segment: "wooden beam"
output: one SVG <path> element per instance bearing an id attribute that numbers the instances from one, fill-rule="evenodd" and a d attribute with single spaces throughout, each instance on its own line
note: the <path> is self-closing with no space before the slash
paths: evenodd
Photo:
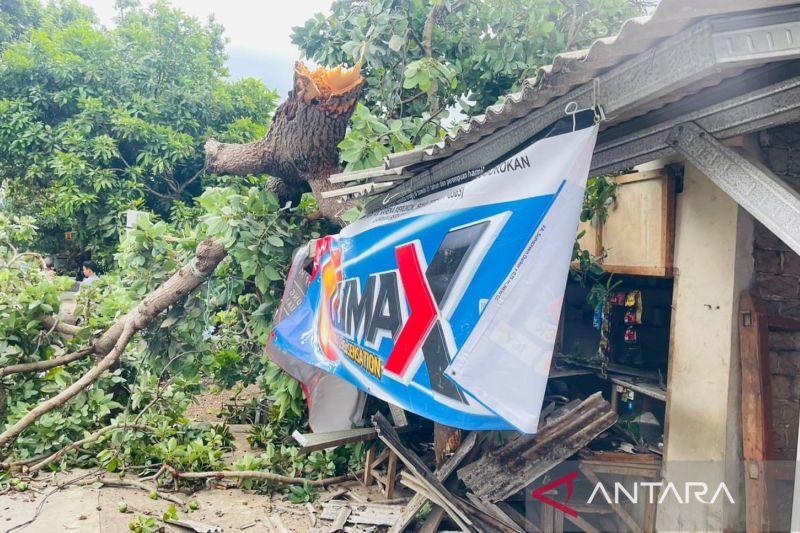
<path id="1" fill-rule="evenodd" d="M 392 426 L 380 412 L 373 416 L 373 423 L 378 431 L 379 438 L 391 449 L 396 453 L 409 472 L 416 476 L 429 493 L 435 494 L 442 501 L 437 501 L 458 524 L 466 531 L 477 531 L 459 503 L 415 453 L 402 444 L 398 435 Z"/>
<path id="2" fill-rule="evenodd" d="M 772 436 L 771 381 L 769 365 L 768 330 L 766 311 L 763 304 L 747 290 L 742 292 L 739 303 L 739 329 L 741 372 L 741 406 L 745 493 L 746 499 L 746 526 L 748 533 L 753 533 L 770 530 L 768 473 L 766 469 L 767 462 L 772 457 Z"/>
<path id="3" fill-rule="evenodd" d="M 386 482 L 384 490 L 385 498 L 390 499 L 393 497 L 396 483 L 397 468 L 398 456 L 392 451 L 389 452 L 387 467 Z"/>
<path id="4" fill-rule="evenodd" d="M 363 442 L 376 439 L 377 435 L 375 428 L 358 428 L 339 431 L 315 433 L 301 433 L 297 430 L 292 434 L 292 438 L 299 444 L 301 453 L 309 453 L 313 451 L 321 450 L 357 442 Z M 418 425 L 410 425 L 406 424 L 395 428 L 398 433 L 403 433 L 418 429 Z"/>
<path id="5" fill-rule="evenodd" d="M 364 485 L 367 486 L 371 485 L 373 481 L 373 465 L 377 449 L 377 444 L 373 444 L 367 449 L 365 457 L 364 480 Z"/>
<path id="6" fill-rule="evenodd" d="M 463 440 L 461 445 L 454 455 L 447 459 L 443 465 L 434 474 L 440 481 L 445 482 L 473 449 L 477 441 L 477 433 L 471 433 Z M 419 494 L 415 494 L 407 505 L 400 520 L 391 528 L 390 533 L 398 533 L 404 530 L 413 520 L 416 515 L 421 509 L 426 501 L 425 497 Z"/>

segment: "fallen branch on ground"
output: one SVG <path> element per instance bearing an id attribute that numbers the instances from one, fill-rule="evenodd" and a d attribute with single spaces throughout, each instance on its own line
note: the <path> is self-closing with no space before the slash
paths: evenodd
<path id="1" fill-rule="evenodd" d="M 101 483 L 106 486 L 112 487 L 137 489 L 145 491 L 149 493 L 155 491 L 159 498 L 186 507 L 186 502 L 182 499 L 169 493 L 159 490 L 155 485 L 151 486 L 147 484 L 134 480 L 124 479 L 116 477 L 100 476 L 96 481 Z"/>
<path id="2" fill-rule="evenodd" d="M 172 467 L 167 466 L 168 471 L 170 471 L 175 478 L 188 479 L 258 479 L 266 481 L 272 481 L 283 484 L 290 485 L 306 485 L 317 487 L 330 485 L 358 478 L 361 472 L 350 473 L 339 476 L 314 480 L 303 478 L 290 477 L 270 472 L 258 471 L 230 471 L 226 470 L 220 471 L 192 472 L 179 472 Z"/>
<path id="3" fill-rule="evenodd" d="M 132 424 L 120 423 L 104 427 L 98 430 L 82 440 L 76 441 L 55 452 L 41 461 L 32 466 L 27 472 L 32 475 L 48 465 L 62 457 L 69 452 L 97 440 L 103 435 L 109 432 L 120 429 L 135 429 L 153 431 L 156 429 L 146 425 L 138 424 Z"/>
<path id="4" fill-rule="evenodd" d="M 124 316 L 101 336 L 93 345 L 95 353 L 104 357 L 84 375 L 60 393 L 34 407 L 16 423 L 5 430 L 0 436 L 0 447 L 4 446 L 16 439 L 18 435 L 43 415 L 63 405 L 89 386 L 116 363 L 134 334 L 144 328 L 159 314 L 182 298 L 202 283 L 208 277 L 227 254 L 221 243 L 209 239 L 199 244 L 194 258 L 148 296 L 131 312 Z"/>

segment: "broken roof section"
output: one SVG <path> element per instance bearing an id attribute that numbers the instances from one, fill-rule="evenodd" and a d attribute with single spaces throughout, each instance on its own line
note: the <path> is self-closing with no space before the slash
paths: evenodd
<path id="1" fill-rule="evenodd" d="M 663 0 L 652 15 L 628 20 L 616 36 L 599 39 L 586 50 L 569 52 L 556 56 L 552 65 L 541 68 L 536 76 L 523 81 L 521 90 L 507 96 L 499 103 L 489 107 L 484 115 L 471 118 L 463 128 L 440 143 L 421 149 L 388 155 L 383 167 L 332 176 L 333 183 L 367 179 L 374 182 L 355 187 L 363 194 L 374 194 L 385 189 L 388 181 L 401 182 L 424 171 L 432 165 L 445 160 L 504 128 L 514 124 L 516 129 L 530 131 L 531 127 L 517 128 L 525 116 L 528 122 L 532 114 L 554 115 L 546 111 L 566 96 L 581 92 L 577 102 L 583 106 L 600 92 L 614 93 L 613 83 L 621 82 L 608 74 L 626 68 L 626 62 L 635 63 L 634 58 L 658 54 L 664 41 L 684 43 L 683 50 L 673 54 L 659 65 L 652 64 L 653 76 L 664 78 L 664 93 L 652 93 L 645 107 L 630 106 L 616 98 L 616 113 L 603 126 L 607 128 L 657 109 L 765 62 L 757 53 L 748 59 L 747 39 L 740 43 L 724 34 L 726 27 L 718 24 L 704 32 L 693 29 L 704 25 L 700 21 L 712 18 L 717 21 L 734 20 L 746 24 L 751 15 L 760 15 L 764 10 L 798 4 L 796 0 Z M 676 79 L 686 67 L 686 63 L 698 64 L 695 73 L 686 72 L 682 84 L 674 84 L 668 78 L 674 69 Z M 705 58 L 693 52 L 702 48 L 712 50 L 706 64 L 698 65 Z M 642 83 L 642 76 L 620 81 L 629 83 Z M 563 117 L 563 104 L 557 111 Z M 453 168 L 453 175 L 464 170 Z M 514 139 L 520 136 L 513 132 Z"/>

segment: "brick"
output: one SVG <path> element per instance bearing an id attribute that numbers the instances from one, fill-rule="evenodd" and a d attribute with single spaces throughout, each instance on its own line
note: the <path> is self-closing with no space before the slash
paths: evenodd
<path id="1" fill-rule="evenodd" d="M 784 253 L 783 259 L 782 270 L 784 274 L 800 276 L 800 256 L 793 251 L 789 251 Z M 755 251 L 754 254 L 755 257 Z"/>
<path id="2" fill-rule="evenodd" d="M 795 319 L 800 319 L 800 299 L 796 300 L 791 300 L 786 302 L 782 302 L 780 306 L 780 311 L 779 316 Z"/>
<path id="3" fill-rule="evenodd" d="M 795 377 L 792 381 L 791 389 L 791 393 L 790 395 L 792 399 L 796 401 L 800 399 L 800 377 Z"/>
<path id="4" fill-rule="evenodd" d="M 754 267 L 756 272 L 772 274 L 780 274 L 782 271 L 782 252 L 779 251 L 755 249 L 753 254 L 754 258 Z"/>
<path id="5" fill-rule="evenodd" d="M 762 274 L 756 274 L 756 283 L 759 294 L 763 299 L 777 301 L 785 301 L 799 298 L 798 289 L 800 286 L 796 277 L 778 275 Z"/>
<path id="6" fill-rule="evenodd" d="M 772 377 L 772 394 L 773 398 L 787 400 L 791 398 L 791 388 L 793 379 L 791 377 L 783 375 L 777 375 Z"/>
<path id="7" fill-rule="evenodd" d="M 756 221 L 754 228 L 754 247 L 759 249 L 766 250 L 788 251 L 790 248 L 760 222 Z"/>
<path id="8" fill-rule="evenodd" d="M 782 427 L 791 428 L 798 426 L 798 416 L 800 416 L 800 406 L 798 403 L 783 399 L 775 399 L 773 402 L 773 424 L 775 428 Z"/>
<path id="9" fill-rule="evenodd" d="M 764 305 L 766 313 L 771 316 L 783 316 L 782 311 L 783 302 L 768 300 L 762 300 L 762 304 Z"/>
<path id="10" fill-rule="evenodd" d="M 774 451 L 778 453 L 788 449 L 789 445 L 789 433 L 788 428 L 784 427 L 777 427 L 773 426 L 773 445 Z"/>
<path id="11" fill-rule="evenodd" d="M 800 351 L 800 332 L 770 331 L 768 338 L 768 345 L 771 351 Z"/>
<path id="12" fill-rule="evenodd" d="M 794 376 L 800 374 L 797 367 L 794 363 L 789 352 L 770 352 L 770 374 L 777 375 Z"/>

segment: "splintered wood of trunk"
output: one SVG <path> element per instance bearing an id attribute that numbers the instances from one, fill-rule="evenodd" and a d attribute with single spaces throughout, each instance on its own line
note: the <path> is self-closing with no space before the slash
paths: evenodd
<path id="1" fill-rule="evenodd" d="M 327 177 L 339 171 L 338 143 L 343 139 L 363 82 L 359 64 L 349 70 L 339 67 L 330 70 L 323 68 L 311 72 L 300 62 L 296 62 L 294 76 L 294 87 L 288 98 L 276 111 L 269 131 L 264 139 L 250 144 L 226 144 L 210 139 L 205 146 L 207 168 L 215 174 L 245 175 L 265 173 L 271 175 L 266 187 L 278 195 L 280 202 L 292 201 L 296 204 L 303 192 L 311 190 L 316 197 L 323 215 L 335 221 L 343 206 L 336 201 L 320 197 L 322 192 L 333 188 Z"/>

